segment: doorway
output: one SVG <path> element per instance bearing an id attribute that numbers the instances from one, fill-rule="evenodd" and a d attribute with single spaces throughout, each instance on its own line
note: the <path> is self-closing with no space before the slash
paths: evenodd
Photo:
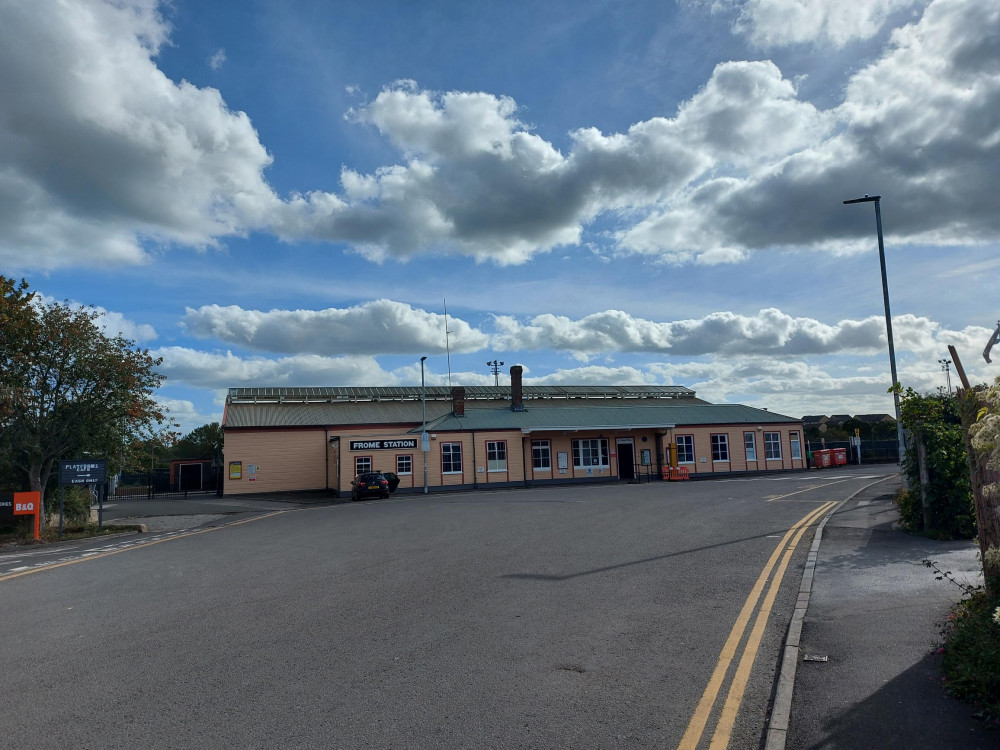
<path id="1" fill-rule="evenodd" d="M 634 447 L 632 438 L 617 438 L 616 442 L 618 466 L 618 475 L 621 480 L 634 481 L 636 477 L 635 468 L 634 451 Z"/>

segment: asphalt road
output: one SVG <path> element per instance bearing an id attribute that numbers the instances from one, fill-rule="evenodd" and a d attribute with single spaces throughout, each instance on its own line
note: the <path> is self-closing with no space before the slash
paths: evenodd
<path id="1" fill-rule="evenodd" d="M 757 749 L 764 729 L 780 647 L 792 610 L 811 531 L 795 546 L 786 532 L 828 502 L 841 500 L 896 467 L 862 467 L 825 472 L 702 482 L 605 485 L 401 497 L 383 501 L 298 508 L 249 509 L 197 529 L 62 546 L 54 567 L 3 564 L 16 552 L 0 555 L 0 618 L 5 684 L 0 713 L 6 745 L 19 748 L 624 748 L 707 747 L 729 694 L 734 719 L 728 747 Z M 780 586 L 759 584 L 765 570 L 785 572 Z M 707 688 L 721 668 L 724 677 L 705 709 Z M 735 636 L 739 645 L 729 662 L 720 656 Z M 733 635 L 742 611 L 748 613 L 745 629 Z M 700 705 L 706 727 L 695 732 Z M 731 688 L 746 677 L 745 693 Z"/>

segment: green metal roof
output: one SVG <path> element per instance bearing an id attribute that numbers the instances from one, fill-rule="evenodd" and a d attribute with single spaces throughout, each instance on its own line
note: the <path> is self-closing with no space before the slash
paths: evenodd
<path id="1" fill-rule="evenodd" d="M 464 417 L 456 417 L 450 413 L 428 423 L 428 430 L 441 431 L 499 430 L 518 429 L 526 433 L 538 431 L 566 431 L 604 429 L 661 429 L 677 426 L 691 426 L 749 424 L 800 423 L 795 418 L 743 405 L 712 404 L 611 406 L 583 404 L 576 408 L 526 407 L 524 411 L 516 412 L 505 409 L 491 409 L 467 408 Z"/>

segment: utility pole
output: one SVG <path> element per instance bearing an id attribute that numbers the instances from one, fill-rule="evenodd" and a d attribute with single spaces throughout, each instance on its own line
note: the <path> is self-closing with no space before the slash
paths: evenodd
<path id="1" fill-rule="evenodd" d="M 500 369 L 504 364 L 504 362 L 495 359 L 492 361 L 488 361 L 486 364 L 490 367 L 491 371 L 494 375 L 495 379 L 495 385 L 499 387 L 499 373 Z"/>

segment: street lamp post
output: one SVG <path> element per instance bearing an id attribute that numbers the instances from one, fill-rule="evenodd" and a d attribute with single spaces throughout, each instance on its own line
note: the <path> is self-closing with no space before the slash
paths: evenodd
<path id="1" fill-rule="evenodd" d="M 867 195 L 861 198 L 842 201 L 845 204 L 851 204 L 867 202 L 874 203 L 879 254 L 885 313 L 890 363 L 896 420 L 899 459 L 901 463 L 905 452 L 905 445 L 898 388 L 898 384 L 888 291 L 882 225 L 880 207 L 880 195 L 871 196 Z"/>
<path id="2" fill-rule="evenodd" d="M 424 495 L 428 493 L 427 445 L 426 416 L 425 382 L 424 365 L 427 355 L 420 358 L 421 368 L 421 394 L 422 416 L 421 446 L 421 450 L 423 457 L 423 489 Z"/>

